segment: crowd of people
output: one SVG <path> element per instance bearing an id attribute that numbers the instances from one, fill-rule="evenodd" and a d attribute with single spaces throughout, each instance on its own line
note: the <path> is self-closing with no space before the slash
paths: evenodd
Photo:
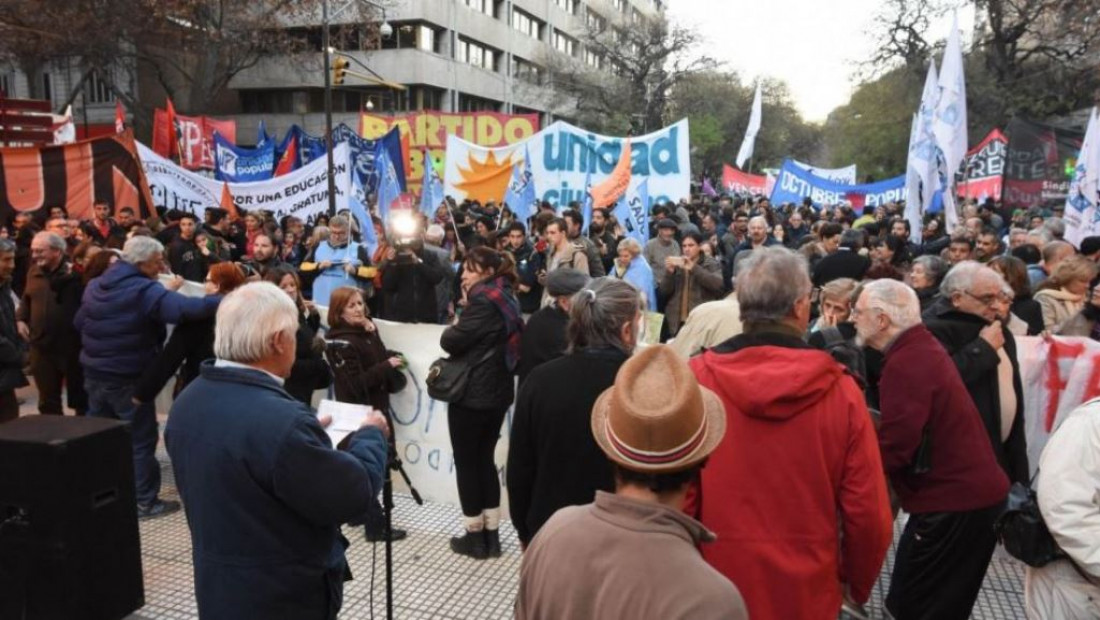
<path id="1" fill-rule="evenodd" d="M 942 215 L 926 215 L 915 235 L 901 205 L 772 205 L 765 197 L 699 197 L 653 207 L 647 243 L 632 239 L 608 209 L 543 203 L 525 220 L 498 204 L 448 200 L 429 216 L 407 211 L 364 223 L 342 212 L 310 221 L 210 208 L 201 216 L 170 210 L 142 220 L 130 208 L 97 201 L 84 222 L 59 207 L 16 215 L 0 238 L 0 421 L 18 416 L 17 389 L 35 380 L 39 413 L 111 416 L 131 423 L 138 515 L 147 519 L 177 511 L 180 503 L 160 498 L 155 399 L 175 377 L 166 441 L 192 534 L 200 612 L 227 617 L 294 608 L 294 617 L 335 618 L 346 571 L 339 525 L 364 524 L 368 541 L 385 539 L 377 496 L 386 465 L 389 395 L 405 388 L 404 356 L 386 348 L 373 319 L 446 325 L 439 346 L 469 367 L 465 390 L 450 401 L 447 416 L 464 527 L 449 543 L 453 552 L 479 559 L 499 557 L 502 491 L 494 456 L 508 410 L 514 406 L 505 478 L 511 519 L 525 549 L 516 614 L 523 618 L 616 617 L 828 617 L 866 604 L 884 562 L 898 509 L 907 512 L 884 607 L 895 618 L 967 618 L 997 543 L 993 528 L 1011 483 L 1030 483 L 1016 336 L 1045 334 L 1100 338 L 1099 236 L 1068 244 L 1059 206 L 1007 212 L 994 202 L 962 204 L 958 228 L 949 232 Z M 1100 541 L 1082 524 L 1096 520 L 1092 405 L 1074 414 L 1074 436 L 1057 430 L 1043 457 L 1038 497 L 1065 558 L 1028 572 L 1028 610 L 1034 618 L 1066 618 L 1065 609 L 1093 609 L 1100 594 Z M 311 407 L 316 391 L 331 387 L 336 399 L 378 410 L 335 451 Z M 179 293 L 186 280 L 205 287 L 202 297 Z M 661 334 L 647 334 L 653 312 L 663 315 Z"/>

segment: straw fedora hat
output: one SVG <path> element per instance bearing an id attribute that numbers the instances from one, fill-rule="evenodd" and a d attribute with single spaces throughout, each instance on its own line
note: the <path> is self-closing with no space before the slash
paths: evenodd
<path id="1" fill-rule="evenodd" d="M 724 407 L 718 396 L 708 389 L 701 387 L 685 361 L 665 345 L 655 345 L 647 348 L 627 360 L 619 370 L 614 384 L 599 396 L 593 407 L 591 422 L 594 438 L 609 459 L 627 469 L 647 473 L 670 473 L 686 469 L 702 461 L 717 447 L 725 433 L 726 419 Z"/>

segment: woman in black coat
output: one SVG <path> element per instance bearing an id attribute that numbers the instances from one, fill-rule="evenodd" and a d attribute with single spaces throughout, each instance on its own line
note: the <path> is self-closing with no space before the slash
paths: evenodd
<path id="1" fill-rule="evenodd" d="M 592 503 L 597 490 L 614 492 L 614 479 L 611 464 L 593 438 L 591 427 L 591 410 L 598 396 L 613 384 L 618 370 L 632 352 L 639 337 L 639 324 L 642 319 L 640 293 L 626 281 L 600 277 L 573 296 L 568 325 L 568 354 L 534 368 L 520 387 L 513 416 L 506 472 L 511 518 L 522 544 L 526 546 L 555 511 L 566 506 Z"/>
<path id="2" fill-rule="evenodd" d="M 519 305 L 512 291 L 516 281 L 515 264 L 510 254 L 482 246 L 470 250 L 464 262 L 461 283 L 465 304 L 455 323 L 443 332 L 440 345 L 452 358 L 465 360 L 470 366 L 465 393 L 448 406 L 448 420 L 460 502 L 464 517 L 466 534 L 451 539 L 451 549 L 457 553 L 478 558 L 499 556 L 500 487 L 494 457 L 495 448 L 506 413 L 514 398 L 514 372 L 518 363 L 523 325 Z"/>
<path id="3" fill-rule="evenodd" d="M 285 380 L 284 389 L 297 400 L 311 406 L 314 391 L 329 387 L 332 381 L 332 376 L 323 356 L 323 347 L 316 337 L 320 324 L 320 318 L 316 309 L 301 296 L 300 282 L 295 269 L 285 266 L 270 268 L 264 275 L 264 281 L 275 284 L 293 299 L 299 310 L 299 325 L 296 335 L 296 358 L 289 377 Z"/>
<path id="4" fill-rule="evenodd" d="M 354 287 L 340 287 L 331 292 L 328 314 L 329 329 L 327 335 L 329 355 L 335 377 L 334 390 L 337 401 L 370 406 L 389 418 L 389 394 L 394 388 L 399 375 L 398 370 L 404 363 L 400 356 L 386 349 L 373 322 L 368 315 L 362 292 Z M 385 541 L 384 513 L 376 501 L 366 515 L 365 534 L 369 542 Z M 404 539 L 407 534 L 404 530 L 392 529 L 392 540 Z"/>
<path id="5" fill-rule="evenodd" d="M 177 394 L 199 374 L 199 367 L 203 361 L 214 358 L 214 344 L 215 316 L 201 320 L 184 322 L 176 325 L 162 352 L 140 378 L 135 390 L 134 399 L 143 403 L 154 401 L 171 377 L 179 373 L 173 394 Z M 235 263 L 225 262 L 211 266 L 205 278 L 205 294 L 223 297 L 246 282 L 244 274 Z"/>

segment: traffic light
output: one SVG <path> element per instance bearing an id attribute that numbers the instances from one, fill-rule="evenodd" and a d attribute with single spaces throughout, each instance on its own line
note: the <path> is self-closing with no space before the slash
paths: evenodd
<path id="1" fill-rule="evenodd" d="M 333 85 L 342 85 L 344 81 L 346 72 L 350 62 L 344 58 L 337 58 L 332 61 L 333 79 Z"/>

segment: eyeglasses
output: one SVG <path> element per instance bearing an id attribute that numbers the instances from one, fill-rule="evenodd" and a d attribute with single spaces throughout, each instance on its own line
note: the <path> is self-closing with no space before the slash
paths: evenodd
<path id="1" fill-rule="evenodd" d="M 963 291 L 964 294 L 979 302 L 983 305 L 990 306 L 995 304 L 1003 299 L 1003 293 L 993 293 L 980 296 L 975 295 L 967 291 Z"/>

